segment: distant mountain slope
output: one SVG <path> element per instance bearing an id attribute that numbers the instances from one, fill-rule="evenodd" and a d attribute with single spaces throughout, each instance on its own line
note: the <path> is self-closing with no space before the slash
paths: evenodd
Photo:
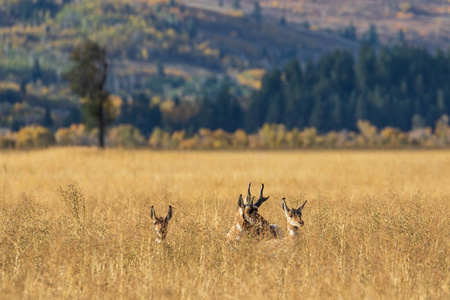
<path id="1" fill-rule="evenodd" d="M 396 39 L 399 30 L 403 30 L 407 39 L 413 43 L 425 45 L 431 48 L 440 47 L 446 49 L 450 44 L 450 2 L 441 0 L 319 0 L 260 0 L 259 2 L 264 16 L 269 16 L 278 19 L 284 16 L 288 22 L 300 24 L 308 22 L 313 29 L 339 31 L 353 22 L 360 36 L 372 24 L 376 25 L 379 34 L 383 42 Z M 217 10 L 218 0 L 181 0 L 187 5 L 208 9 Z M 241 7 L 244 12 L 249 14 L 253 11 L 255 0 L 240 0 Z M 222 11 L 232 8 L 234 0 L 223 0 Z"/>
<path id="2" fill-rule="evenodd" d="M 2 56 L 0 56 L 0 79 L 8 78 L 20 83 L 24 75 L 38 60 L 41 68 L 53 75 L 47 80 L 61 82 L 63 73 L 69 62 L 69 55 L 74 46 L 87 37 L 105 45 L 113 62 L 115 76 L 122 77 L 132 76 L 131 82 L 143 82 L 155 69 L 155 64 L 160 61 L 172 68 L 180 67 L 184 72 L 195 72 L 191 75 L 198 75 L 214 73 L 232 75 L 247 69 L 256 68 L 269 68 L 282 65 L 293 56 L 304 60 L 338 48 L 354 51 L 358 47 L 356 43 L 325 32 L 316 32 L 297 26 L 280 23 L 278 19 L 264 17 L 259 21 L 249 15 L 243 15 L 240 10 L 204 8 L 200 6 L 187 6 L 181 2 L 159 1 L 91 0 L 62 2 L 50 12 L 47 7 L 31 0 L 22 0 L 31 5 L 26 11 L 30 18 L 14 18 L 5 7 L 2 13 L 11 18 L 0 29 L 0 39 L 2 43 Z M 21 11 L 15 11 L 15 15 L 20 15 Z"/>
<path id="3" fill-rule="evenodd" d="M 316 32 L 297 26 L 287 25 L 281 25 L 279 20 L 271 18 L 264 18 L 259 22 L 250 16 L 234 17 L 229 15 L 230 11 L 212 11 L 197 7 L 188 6 L 185 12 L 185 16 L 194 19 L 198 27 L 198 34 L 203 38 L 209 40 L 215 45 L 219 47 L 222 53 L 244 57 L 253 66 L 258 66 L 262 67 L 276 63 L 284 58 L 291 58 L 295 56 L 301 59 L 313 58 L 337 48 L 346 49 L 353 51 L 357 49 L 357 43 L 342 38 L 336 35 L 330 34 L 323 32 Z"/>

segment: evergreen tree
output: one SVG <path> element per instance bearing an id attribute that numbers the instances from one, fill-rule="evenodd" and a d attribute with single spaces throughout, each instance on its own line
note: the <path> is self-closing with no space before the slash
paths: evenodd
<path id="1" fill-rule="evenodd" d="M 283 121 L 284 124 L 290 129 L 297 126 L 303 127 L 302 112 L 305 108 L 302 102 L 302 71 L 298 62 L 295 58 L 286 65 L 284 75 L 285 73 L 286 84 L 284 88 L 285 104 L 285 111 Z"/>
<path id="2" fill-rule="evenodd" d="M 368 35 L 368 41 L 372 46 L 376 46 L 378 43 L 378 35 L 376 27 L 374 24 L 371 24 L 369 28 Z"/>
<path id="3" fill-rule="evenodd" d="M 327 118 L 330 118 L 331 108 L 332 84 L 326 77 L 321 77 L 313 89 L 314 107 L 310 119 L 310 126 L 313 126 L 322 131 L 326 131 L 332 129 L 330 126 L 333 122 Z"/>
<path id="4" fill-rule="evenodd" d="M 236 98 L 232 100 L 230 110 L 230 116 L 231 114 L 230 123 L 229 132 L 233 132 L 237 130 L 238 129 L 243 129 L 244 127 L 244 113 L 242 108 Z"/>
<path id="5" fill-rule="evenodd" d="M 309 126 L 315 127 L 315 128 L 320 130 L 324 129 L 326 120 L 325 109 L 322 99 L 318 98 L 317 98 L 315 102 L 314 107 L 309 120 Z"/>
<path id="6" fill-rule="evenodd" d="M 261 12 L 261 8 L 259 2 L 260 1 L 255 1 L 254 4 L 254 9 L 252 14 L 254 19 L 258 22 L 262 21 L 261 20 L 262 15 Z"/>
<path id="7" fill-rule="evenodd" d="M 356 41 L 357 39 L 356 29 L 352 21 L 344 30 L 342 33 L 342 36 L 347 39 Z"/>
<path id="8" fill-rule="evenodd" d="M 31 73 L 32 81 L 35 82 L 40 79 L 42 79 L 42 73 L 39 60 L 36 58 L 34 58 L 33 68 L 32 69 Z"/>
<path id="9" fill-rule="evenodd" d="M 262 88 L 253 95 L 250 104 L 249 111 L 246 117 L 246 126 L 247 130 L 251 132 L 256 131 L 259 127 L 263 125 L 267 118 L 269 107 L 277 105 L 273 103 L 278 101 L 282 101 L 279 94 L 281 93 L 282 84 L 281 79 L 281 75 L 280 70 L 276 69 L 266 73 L 262 80 Z M 272 117 L 268 118 L 272 120 Z M 278 112 L 276 115 L 278 116 Z"/>
<path id="10" fill-rule="evenodd" d="M 27 80 L 23 79 L 22 78 L 20 85 L 20 90 L 22 98 L 25 99 L 25 98 L 27 94 L 27 87 L 26 89 L 27 84 Z"/>
<path id="11" fill-rule="evenodd" d="M 406 39 L 405 41 L 404 31 L 401 29 L 399 29 L 397 36 L 397 43 L 401 44 L 405 43 Z"/>
<path id="12" fill-rule="evenodd" d="M 48 105 L 45 109 L 45 113 L 44 118 L 42 124 L 44 127 L 48 128 L 52 128 L 53 124 L 53 120 L 51 116 L 51 110 L 49 106 Z"/>
<path id="13" fill-rule="evenodd" d="M 160 60 L 158 60 L 157 63 L 157 73 L 159 77 L 164 77 L 165 75 L 165 70 L 163 62 Z"/>
<path id="14" fill-rule="evenodd" d="M 70 86 L 73 92 L 83 98 L 84 119 L 88 127 L 97 127 L 99 130 L 98 140 L 101 148 L 105 147 L 104 138 L 107 124 L 112 121 L 113 111 L 113 106 L 108 92 L 104 90 L 107 77 L 108 65 L 106 55 L 106 50 L 98 44 L 87 39 L 83 44 L 76 46 L 71 55 L 74 65 L 68 74 L 70 81 Z"/>
<path id="15" fill-rule="evenodd" d="M 268 108 L 265 119 L 264 123 L 275 124 L 280 124 L 284 123 L 285 105 L 284 100 L 281 93 L 277 94 L 273 94 L 269 99 Z"/>
<path id="16" fill-rule="evenodd" d="M 309 29 L 310 27 L 310 25 L 308 21 L 306 20 L 302 23 L 302 27 L 306 29 Z"/>
<path id="17" fill-rule="evenodd" d="M 218 128 L 215 115 L 215 109 L 213 104 L 210 99 L 206 96 L 204 96 L 200 101 L 199 105 L 199 109 L 196 118 L 197 127 L 198 129 L 202 128 L 206 128 L 213 129 Z"/>
<path id="18" fill-rule="evenodd" d="M 127 101 L 123 101 L 121 108 L 121 113 L 117 121 L 118 124 L 130 124 L 134 126 L 139 129 L 141 133 L 145 135 L 149 135 L 153 131 L 154 127 L 161 126 L 161 113 L 158 106 L 152 106 L 149 97 L 144 93 L 140 92 L 132 93 L 132 97 Z"/>
<path id="19" fill-rule="evenodd" d="M 367 98 L 364 94 L 360 94 L 357 98 L 356 103 L 356 119 L 359 120 L 367 120 L 369 119 L 368 108 Z"/>
<path id="20" fill-rule="evenodd" d="M 376 27 L 374 24 L 370 24 L 369 28 L 363 35 L 362 41 L 363 43 L 367 43 L 373 46 L 377 46 L 378 44 L 378 35 Z"/>
<path id="21" fill-rule="evenodd" d="M 376 60 L 376 54 L 374 48 L 368 43 L 362 43 L 359 50 L 358 60 L 356 66 L 356 72 L 357 84 L 360 91 L 365 91 L 373 88 L 375 84 Z"/>
<path id="22" fill-rule="evenodd" d="M 215 106 L 214 115 L 216 119 L 216 123 L 217 127 L 213 128 L 214 129 L 220 128 L 226 131 L 231 131 L 231 124 L 232 120 L 231 109 L 231 97 L 229 87 L 228 85 L 224 85 L 220 90 L 217 96 Z"/>
<path id="23" fill-rule="evenodd" d="M 190 37 L 190 38 L 194 38 L 196 36 L 197 32 L 197 26 L 195 22 L 195 19 L 191 18 L 190 17 L 187 21 L 186 25 L 187 31 Z"/>

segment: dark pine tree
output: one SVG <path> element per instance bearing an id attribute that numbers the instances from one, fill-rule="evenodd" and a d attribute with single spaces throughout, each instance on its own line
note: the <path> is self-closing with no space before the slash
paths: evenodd
<path id="1" fill-rule="evenodd" d="M 107 77 L 108 65 L 106 55 L 106 49 L 93 41 L 87 40 L 83 44 L 76 46 L 71 55 L 74 65 L 67 75 L 70 80 L 70 86 L 73 92 L 84 99 L 83 103 L 84 119 L 88 127 L 97 127 L 99 130 L 98 140 L 101 148 L 105 147 L 104 138 L 107 124 L 112 121 L 113 112 L 113 106 L 108 92 L 104 89 Z"/>

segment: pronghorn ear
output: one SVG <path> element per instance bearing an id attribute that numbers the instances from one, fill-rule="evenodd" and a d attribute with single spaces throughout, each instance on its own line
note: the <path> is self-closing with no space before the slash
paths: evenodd
<path id="1" fill-rule="evenodd" d="M 304 208 L 304 207 L 307 201 L 306 199 L 305 202 L 296 209 L 300 211 Z"/>
<path id="2" fill-rule="evenodd" d="M 238 201 L 238 207 L 243 208 L 244 208 L 245 204 L 244 206 L 244 201 L 242 197 L 242 194 L 240 194 Z"/>
<path id="3" fill-rule="evenodd" d="M 290 210 L 287 205 L 285 201 L 285 199 L 284 197 L 281 201 L 282 208 L 288 218 L 289 209 Z"/>
<path id="4" fill-rule="evenodd" d="M 166 216 L 165 220 L 168 221 L 172 218 L 172 206 L 169 205 L 168 215 Z"/>
<path id="5" fill-rule="evenodd" d="M 156 216 L 153 206 L 151 208 L 151 216 L 152 220 L 156 220 L 157 217 Z"/>

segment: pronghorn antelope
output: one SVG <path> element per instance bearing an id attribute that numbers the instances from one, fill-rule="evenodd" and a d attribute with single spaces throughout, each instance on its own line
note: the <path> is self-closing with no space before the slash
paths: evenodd
<path id="1" fill-rule="evenodd" d="M 295 209 L 294 208 L 290 209 L 289 208 L 286 203 L 285 198 L 281 199 L 281 205 L 284 212 L 286 216 L 288 235 L 283 239 L 273 240 L 269 240 L 264 242 L 264 246 L 269 248 L 273 248 L 281 245 L 287 242 L 292 242 L 296 241 L 299 234 L 299 228 L 305 225 L 302 219 L 302 211 L 307 201 L 300 205 Z"/>
<path id="2" fill-rule="evenodd" d="M 304 226 L 304 222 L 302 219 L 302 211 L 307 201 L 307 200 L 301 205 L 299 205 L 295 210 L 294 208 L 290 209 L 289 208 L 286 203 L 285 199 L 284 197 L 281 201 L 282 208 L 286 216 L 287 220 L 287 225 L 288 233 L 289 237 L 293 238 L 297 237 L 299 233 L 298 232 L 300 227 Z"/>
<path id="3" fill-rule="evenodd" d="M 248 195 L 243 199 L 241 194 L 238 200 L 238 209 L 232 227 L 226 237 L 227 241 L 239 241 L 244 234 L 252 237 L 265 238 L 276 238 L 280 233 L 276 225 L 270 225 L 258 212 L 259 207 L 266 201 L 268 200 L 270 196 L 266 197 L 263 196 L 264 184 L 262 186 L 259 199 L 254 204 L 254 197 L 252 197 L 250 189 L 251 182 L 248 187 Z"/>
<path id="4" fill-rule="evenodd" d="M 165 218 L 159 217 L 157 217 L 153 207 L 152 205 L 151 210 L 151 218 L 153 221 L 154 227 L 157 235 L 156 240 L 158 244 L 165 240 L 168 230 L 168 223 L 172 216 L 172 208 L 169 204 L 169 208 L 167 216 Z"/>

